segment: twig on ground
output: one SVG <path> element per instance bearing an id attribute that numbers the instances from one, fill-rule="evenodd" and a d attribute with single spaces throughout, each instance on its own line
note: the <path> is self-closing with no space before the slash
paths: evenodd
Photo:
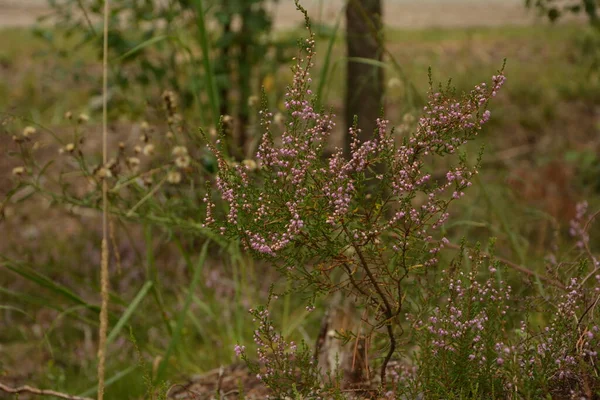
<path id="1" fill-rule="evenodd" d="M 26 393 L 41 396 L 51 396 L 63 399 L 74 400 L 93 400 L 92 398 L 76 396 L 63 393 L 52 390 L 39 389 L 26 385 L 18 387 L 10 387 L 0 382 L 0 391 L 7 393 L 14 394 L 22 394 Z"/>

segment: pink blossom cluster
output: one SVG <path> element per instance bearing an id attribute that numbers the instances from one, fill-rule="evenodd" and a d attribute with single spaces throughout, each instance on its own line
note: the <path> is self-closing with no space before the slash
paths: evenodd
<path id="1" fill-rule="evenodd" d="M 585 201 L 576 204 L 576 214 L 574 218 L 570 222 L 570 227 L 569 232 L 571 236 L 578 239 L 577 246 L 582 249 L 588 244 L 589 240 L 589 235 L 585 229 L 585 225 L 586 221 L 584 219 L 587 213 L 588 203 Z"/>
<path id="2" fill-rule="evenodd" d="M 294 372 L 293 368 L 293 364 L 296 348 L 295 342 L 286 342 L 283 338 L 275 329 L 271 323 L 269 311 L 266 309 L 253 310 L 249 310 L 254 317 L 253 321 L 259 324 L 254 333 L 254 341 L 257 347 L 258 362 L 264 367 L 263 371 L 256 377 L 261 380 L 270 378 L 277 374 L 293 376 Z"/>
<path id="3" fill-rule="evenodd" d="M 389 121 L 379 118 L 372 139 L 360 142 L 357 129 L 351 129 L 350 155 L 338 149 L 325 161 L 322 155 L 328 138 L 335 125 L 331 114 L 314 110 L 314 98 L 310 89 L 310 69 L 313 63 L 315 41 L 312 36 L 304 43 L 305 54 L 296 58 L 293 81 L 286 94 L 285 103 L 289 118 L 280 127 L 280 135 L 277 139 L 273 133 L 277 126 L 272 112 L 261 110 L 261 125 L 263 133 L 256 155 L 259 170 L 253 173 L 241 167 L 231 168 L 220 151 L 215 146 L 220 169 L 215 186 L 227 207 L 226 224 L 232 235 L 241 238 L 244 246 L 261 254 L 277 257 L 293 243 L 304 243 L 311 227 L 323 221 L 329 224 L 327 235 L 336 235 L 353 220 L 369 215 L 369 220 L 359 234 L 367 242 L 392 231 L 395 242 L 389 246 L 399 252 L 406 248 L 411 240 L 432 240 L 430 230 L 438 228 L 450 217 L 446 210 L 450 201 L 462 197 L 476 170 L 463 162 L 448 169 L 443 179 L 435 178 L 426 169 L 428 157 L 452 155 L 468 140 L 475 136 L 491 115 L 484 107 L 503 85 L 505 78 L 501 73 L 493 77 L 491 86 L 483 83 L 458 102 L 441 92 L 432 92 L 414 133 L 398 144 L 399 139 L 389 128 Z M 378 179 L 379 212 L 371 213 L 360 199 L 368 186 L 367 179 Z M 427 265 L 434 264 L 437 260 L 433 255 Z M 424 200 L 414 201 L 420 192 Z M 206 224 L 213 223 L 212 214 Z M 380 171 L 374 177 L 371 171 Z"/>
<path id="4" fill-rule="evenodd" d="M 536 346 L 536 352 L 542 362 L 549 360 L 555 364 L 555 378 L 564 379 L 573 376 L 581 358 L 598 362 L 598 349 L 600 345 L 600 328 L 596 325 L 589 326 L 581 323 L 582 312 L 581 308 L 584 296 L 580 283 L 577 279 L 573 278 L 567 286 L 566 291 L 561 297 L 557 305 L 557 312 L 549 325 L 544 328 Z M 530 376 L 533 371 L 529 370 Z"/>
<path id="5" fill-rule="evenodd" d="M 554 381 L 556 385 L 561 386 L 568 380 L 576 379 L 581 376 L 581 367 L 588 363 L 592 365 L 598 362 L 598 349 L 600 345 L 600 328 L 593 324 L 583 323 L 581 306 L 584 298 L 580 283 L 577 279 L 572 279 L 556 305 L 557 312 L 553 316 L 549 324 L 541 329 L 537 326 L 530 326 L 522 320 L 519 331 L 524 340 L 519 341 L 510 346 L 499 343 L 496 349 L 499 359 L 513 362 L 516 369 L 511 372 L 507 370 L 505 374 L 507 379 L 506 387 L 510 389 L 533 380 L 538 375 L 546 376 L 550 381 Z"/>
<path id="6" fill-rule="evenodd" d="M 418 325 L 431 334 L 432 355 L 438 355 L 440 351 L 456 353 L 468 343 L 468 360 L 482 365 L 488 362 L 490 351 L 486 346 L 486 331 L 497 329 L 499 327 L 490 325 L 490 311 L 500 316 L 505 315 L 509 308 L 507 303 L 510 299 L 511 287 L 503 282 L 497 283 L 494 278 L 490 278 L 483 283 L 476 281 L 477 270 L 466 273 L 461 271 L 456 278 L 449 279 L 448 286 L 448 297 L 444 306 L 435 308 L 432 315 L 425 321 L 419 321 Z M 499 365 L 503 363 L 502 355 L 498 355 L 496 362 Z M 496 347 L 506 348 L 500 343 L 496 343 Z"/>

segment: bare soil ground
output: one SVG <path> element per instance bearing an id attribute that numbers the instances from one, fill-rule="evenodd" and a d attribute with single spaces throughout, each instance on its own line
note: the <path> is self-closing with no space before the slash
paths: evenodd
<path id="1" fill-rule="evenodd" d="M 384 15 L 386 25 L 398 28 L 415 29 L 427 27 L 454 27 L 519 25 L 531 23 L 536 17 L 534 12 L 525 12 L 523 2 L 519 0 L 384 0 Z M 37 18 L 49 12 L 46 0 L 0 0 L 0 27 L 21 26 L 27 26 L 35 23 Z M 304 0 L 303 3 L 309 11 L 310 15 L 316 20 L 331 22 L 335 20 L 344 2 L 343 0 Z M 302 17 L 295 9 L 293 1 L 289 0 L 283 0 L 276 7 L 276 16 L 275 27 L 284 29 L 302 23 Z"/>

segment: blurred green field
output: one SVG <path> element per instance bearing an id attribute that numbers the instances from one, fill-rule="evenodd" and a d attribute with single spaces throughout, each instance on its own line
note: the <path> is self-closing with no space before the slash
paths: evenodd
<path id="1" fill-rule="evenodd" d="M 446 231 L 456 243 L 462 236 L 483 242 L 493 236 L 498 238 L 498 255 L 543 272 L 543 259 L 559 224 L 563 226 L 557 233 L 564 234 L 577 202 L 587 198 L 591 209 L 599 207 L 600 174 L 600 71 L 593 69 L 580 45 L 586 27 L 574 24 L 488 28 L 404 30 L 386 30 L 386 47 L 401 69 L 386 61 L 386 112 L 393 125 L 400 125 L 406 113 L 418 114 L 406 100 L 404 74 L 422 97 L 427 96 L 429 67 L 436 82 L 451 79 L 458 91 L 467 90 L 494 75 L 506 59 L 507 85 L 492 106 L 492 120 L 479 139 L 469 146 L 472 159 L 485 143 L 483 166 L 478 182 L 455 209 Z M 107 399 L 147 398 L 165 348 L 174 343 L 173 357 L 165 376 L 171 383 L 185 382 L 187 377 L 235 362 L 233 346 L 239 342 L 251 347 L 253 327 L 247 309 L 265 300 L 277 274 L 266 265 L 256 264 L 234 249 L 229 252 L 211 249 L 180 334 L 174 342 L 171 335 L 188 296 L 193 267 L 186 257 L 199 251 L 195 237 L 179 243 L 167 232 L 123 224 L 117 227 L 121 269 L 113 272 L 112 327 L 129 307 L 131 318 L 115 338 L 109 349 Z M 0 252 L 25 261 L 20 265 L 1 258 L 0 301 L 0 380 L 10 383 L 26 383 L 92 396 L 96 377 L 95 344 L 98 296 L 97 263 L 100 232 L 98 216 L 73 209 L 65 211 L 46 200 L 31 199 L 28 208 L 10 203 L 5 211 L 10 217 L 0 223 Z M 34 122 L 61 135 L 70 129 L 63 115 L 68 111 L 90 115 L 89 132 L 97 132 L 101 117 L 97 79 L 101 70 L 91 47 L 83 45 L 76 53 L 63 53 L 77 39 L 56 33 L 54 48 L 26 28 L 0 30 L 0 120 L 6 133 Z M 149 87 L 111 94 L 112 127 L 119 138 L 127 139 L 141 122 L 153 117 L 147 105 L 156 102 L 165 87 Z M 307 315 L 300 300 L 288 295 L 281 310 L 276 311 L 288 335 L 312 341 L 319 328 L 319 315 Z M 342 112 L 344 49 L 342 38 L 335 40 L 331 55 L 332 67 L 325 84 L 326 101 L 339 116 Z M 18 164 L 11 156 L 0 159 L 0 196 L 7 193 L 12 184 L 11 169 Z M 290 77 L 288 66 L 282 66 L 270 76 L 273 93 L 282 93 Z M 318 54 L 326 55 L 329 38 L 325 35 L 319 38 Z M 183 113 L 190 126 L 200 122 L 193 109 Z M 7 153 L 12 143 L 2 140 L 0 153 Z M 314 71 L 320 71 L 323 60 L 321 56 Z M 148 278 L 152 281 L 152 288 L 143 285 Z"/>

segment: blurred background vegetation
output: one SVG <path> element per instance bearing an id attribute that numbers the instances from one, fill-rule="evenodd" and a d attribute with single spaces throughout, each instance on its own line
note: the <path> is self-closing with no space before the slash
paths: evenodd
<path id="1" fill-rule="evenodd" d="M 321 105 L 334 109 L 339 124 L 330 146 L 344 146 L 344 127 L 351 115 L 365 113 L 362 120 L 371 122 L 381 103 L 393 125 L 399 129 L 416 117 L 428 90 L 428 67 L 436 82 L 450 79 L 459 92 L 493 76 L 506 59 L 507 85 L 492 107 L 492 121 L 476 142 L 470 144 L 473 156 L 485 144 L 482 174 L 464 201 L 456 205 L 446 233 L 457 243 L 462 237 L 482 241 L 496 236 L 498 255 L 543 272 L 545 259 L 556 236 L 566 235 L 577 202 L 587 198 L 593 210 L 600 205 L 600 31 L 595 0 L 572 2 L 565 8 L 550 0 L 504 1 L 383 1 L 383 18 L 371 16 L 365 27 L 348 24 L 343 2 L 306 1 L 318 40 L 314 84 Z M 284 111 L 282 100 L 292 75 L 289 68 L 299 38 L 306 34 L 290 0 L 114 0 L 111 15 L 109 104 L 112 142 L 136 143 L 147 128 L 155 136 L 166 136 L 170 122 L 161 107 L 165 90 L 177 93 L 180 120 L 193 131 L 200 125 L 210 132 L 218 127 L 221 115 L 229 116 L 230 153 L 239 160 L 251 157 L 258 136 L 257 115 L 262 90 L 270 109 Z M 205 264 L 194 264 L 201 239 L 177 230 L 114 219 L 114 250 L 110 349 L 107 397 L 118 399 L 149 397 L 161 392 L 161 381 L 184 382 L 190 377 L 235 362 L 233 347 L 237 342 L 250 346 L 253 327 L 247 309 L 265 301 L 276 274 L 268 265 L 256 264 L 234 247 L 211 247 Z M 95 391 L 100 218 L 94 211 L 63 207 L 24 190 L 7 201 L 0 201 L 0 381 L 17 384 L 29 383 L 89 396 Z M 11 172 L 19 163 L 11 136 L 29 124 L 62 138 L 71 136 L 74 124 L 64 114 L 87 115 L 88 146 L 98 148 L 101 113 L 101 0 L 0 1 L 0 130 L 0 198 L 4 198 L 16 184 Z M 302 300 L 289 295 L 278 313 L 286 334 L 314 342 L 321 321 L 319 312 L 307 316 Z M 346 53 L 361 34 L 373 45 L 373 55 Z M 48 160 L 58 156 L 51 142 L 40 140 L 36 152 Z M 349 107 L 350 101 L 366 97 L 377 103 L 377 107 Z M 361 89 L 377 92 L 353 97 Z"/>

